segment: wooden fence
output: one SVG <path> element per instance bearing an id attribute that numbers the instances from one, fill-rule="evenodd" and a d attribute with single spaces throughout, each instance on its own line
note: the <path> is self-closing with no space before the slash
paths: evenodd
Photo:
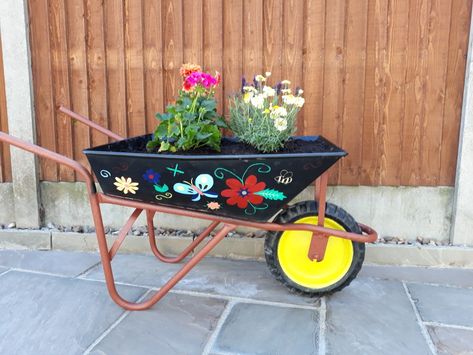
<path id="1" fill-rule="evenodd" d="M 133 136 L 152 131 L 156 123 L 154 115 L 173 99 L 179 86 L 178 69 L 183 62 L 195 62 L 223 73 L 223 84 L 219 92 L 220 109 L 226 111 L 225 97 L 238 90 L 242 77 L 269 70 L 275 78 L 286 78 L 305 89 L 306 104 L 299 121 L 298 132 L 302 134 L 322 134 L 340 145 L 351 154 L 334 169 L 332 183 L 351 185 L 452 185 L 454 180 L 464 75 L 472 0 L 160 0 L 29 0 L 30 25 L 38 140 L 44 146 L 83 161 L 81 149 L 108 141 L 104 137 L 68 120 L 56 112 L 55 105 L 63 104 L 124 136 Z M 75 177 L 71 171 L 44 160 L 41 164 L 42 180 L 72 181 Z"/>
<path id="2" fill-rule="evenodd" d="M 0 40 L 0 131 L 8 132 L 7 112 L 6 108 L 5 85 L 4 81 L 3 62 L 2 49 L 1 38 Z M 9 147 L 5 144 L 0 144 L 0 182 L 10 182 L 12 178 L 11 173 L 10 154 Z"/>

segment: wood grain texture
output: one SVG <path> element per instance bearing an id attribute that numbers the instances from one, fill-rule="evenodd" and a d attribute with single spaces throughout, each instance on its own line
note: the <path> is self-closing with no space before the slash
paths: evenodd
<path id="1" fill-rule="evenodd" d="M 106 69 L 107 81 L 108 107 L 109 126 L 112 131 L 124 137 L 128 136 L 126 90 L 126 76 L 125 53 L 124 26 L 124 9 L 121 3 L 114 0 L 104 0 L 104 15 L 105 37 Z"/>
<path id="2" fill-rule="evenodd" d="M 332 170 L 330 183 L 349 185 L 452 185 L 454 181 L 466 57 L 472 0 L 143 0 L 139 1 L 85 0 L 62 2 L 58 0 L 28 0 L 31 16 L 30 21 L 35 107 L 39 143 L 84 162 L 81 149 L 104 142 L 106 138 L 56 113 L 55 104 L 65 104 L 123 136 L 131 136 L 153 131 L 157 123 L 154 115 L 175 99 L 181 84 L 179 69 L 183 62 L 196 62 L 211 72 L 220 71 L 224 80 L 217 90 L 218 111 L 228 114 L 228 97 L 239 90 L 243 74 L 250 80 L 256 74 L 271 70 L 270 85 L 286 78 L 303 88 L 306 104 L 299 116 L 298 134 L 322 134 L 348 151 L 349 155 Z M 74 177 L 70 170 L 42 161 L 41 166 L 42 179 L 72 181 Z"/>
<path id="3" fill-rule="evenodd" d="M 203 65 L 205 69 L 212 72 L 217 71 L 222 74 L 223 72 L 223 15 L 223 0 L 205 0 L 203 3 Z M 218 112 L 222 113 L 224 100 L 223 93 L 223 83 L 218 86 L 216 90 L 217 108 Z"/>
<path id="4" fill-rule="evenodd" d="M 60 0 L 49 0 L 48 4 L 49 8 L 49 18 L 51 57 L 51 66 L 54 101 L 56 106 L 63 105 L 69 108 L 71 104 L 70 95 L 67 36 L 66 25 L 66 12 L 64 2 Z M 70 118 L 56 110 L 54 111 L 56 127 L 57 147 L 57 152 L 70 158 L 74 157 L 73 148 L 72 123 Z M 71 169 L 62 165 L 58 165 L 59 175 L 58 179 L 61 181 L 75 181 L 75 172 Z"/>
<path id="5" fill-rule="evenodd" d="M 164 110 L 163 92 L 162 47 L 162 39 L 161 7 L 160 0 L 144 0 L 143 5 L 143 10 L 144 16 L 143 20 L 144 30 L 143 35 L 144 57 L 145 102 L 146 114 L 146 131 L 149 133 L 154 131 L 158 122 L 155 117 L 156 113 Z"/>
<path id="6" fill-rule="evenodd" d="M 368 1 L 366 0 L 348 0 L 346 8 L 345 35 L 345 75 L 343 91 L 342 130 L 341 144 L 345 150 L 349 152 L 349 155 L 341 161 L 339 182 L 350 185 L 354 184 L 358 181 L 362 159 L 362 152 L 363 120 L 365 75 Z"/>
<path id="7" fill-rule="evenodd" d="M 104 21 L 104 9 L 102 0 L 86 0 L 86 36 L 87 58 L 89 104 L 89 118 L 104 127 L 108 128 L 107 97 L 107 85 L 105 44 Z M 94 146 L 108 143 L 108 138 L 99 132 L 91 129 L 91 144 Z"/>
<path id="8" fill-rule="evenodd" d="M 445 90 L 443 134 L 441 144 L 441 161 L 439 181 L 439 185 L 453 185 L 455 181 L 455 176 L 458 148 L 458 141 L 463 94 L 464 80 L 470 24 L 472 4 L 472 0 L 452 0 L 451 21 L 446 79 L 446 86 Z"/>
<path id="9" fill-rule="evenodd" d="M 68 36 L 69 72 L 71 103 L 72 110 L 82 115 L 89 116 L 89 82 L 87 66 L 86 29 L 84 3 L 79 1 L 68 1 L 66 4 L 66 13 L 67 19 L 66 24 Z M 77 122 L 73 122 L 74 159 L 85 165 L 88 164 L 85 156 L 83 155 L 82 150 L 91 146 L 90 129 L 86 126 Z"/>
<path id="10" fill-rule="evenodd" d="M 326 1 L 325 26 L 325 35 L 324 82 L 323 111 L 322 132 L 325 137 L 336 144 L 341 144 L 342 138 L 342 124 L 343 106 L 344 86 L 342 84 L 344 80 L 345 52 L 345 24 L 346 4 L 344 0 Z M 340 161 L 331 170 L 329 183 L 337 183 L 339 178 L 339 169 Z"/>
<path id="11" fill-rule="evenodd" d="M 162 0 L 163 32 L 163 58 L 164 80 L 164 101 L 166 105 L 175 100 L 175 98 L 181 85 L 181 81 L 179 73 L 179 69 L 183 62 L 183 38 L 182 15 L 182 0 Z"/>
<path id="12" fill-rule="evenodd" d="M 0 40 L 0 131 L 8 132 L 8 122 L 6 102 L 4 73 L 1 37 Z M 11 182 L 12 177 L 11 174 L 11 164 L 10 149 L 8 145 L 2 143 L 0 146 L 0 182 Z"/>
<path id="13" fill-rule="evenodd" d="M 37 127 L 38 143 L 49 150 L 56 151 L 56 138 L 55 112 L 52 87 L 51 70 L 49 30 L 48 11 L 48 5 L 47 0 L 33 0 L 29 2 L 29 15 L 31 24 L 30 41 L 32 61 L 32 70 L 36 87 L 42 89 L 34 91 L 34 98 L 35 114 L 37 122 Z M 41 178 L 45 180 L 57 180 L 58 174 L 57 165 L 51 161 L 40 158 L 41 174 Z M 33 21 L 32 18 L 40 18 L 42 21 Z"/>

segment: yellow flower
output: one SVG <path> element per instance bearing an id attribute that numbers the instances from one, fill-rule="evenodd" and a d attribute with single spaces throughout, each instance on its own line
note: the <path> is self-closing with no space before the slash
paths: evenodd
<path id="1" fill-rule="evenodd" d="M 245 103 L 249 103 L 251 99 L 253 96 L 252 92 L 247 92 L 243 95 L 243 99 Z"/>
<path id="2" fill-rule="evenodd" d="M 266 81 L 266 78 L 262 75 L 259 74 L 255 76 L 255 80 L 258 82 L 261 82 Z"/>
<path id="3" fill-rule="evenodd" d="M 138 187 L 139 183 L 135 182 L 132 182 L 131 178 L 126 178 L 122 176 L 121 178 L 115 177 L 116 182 L 114 184 L 117 188 L 118 191 L 122 191 L 124 194 L 128 194 L 128 192 L 133 193 L 131 194 L 136 194 L 136 191 L 140 189 Z"/>
<path id="4" fill-rule="evenodd" d="M 263 112 L 265 114 L 271 113 L 270 112 L 270 111 L 267 107 Z"/>

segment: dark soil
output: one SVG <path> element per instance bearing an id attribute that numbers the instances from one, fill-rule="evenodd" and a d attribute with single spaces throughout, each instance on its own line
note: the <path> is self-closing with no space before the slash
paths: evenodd
<path id="1" fill-rule="evenodd" d="M 221 150 L 220 152 L 204 147 L 195 150 L 187 151 L 180 151 L 175 153 L 163 152 L 162 154 L 185 155 L 241 155 L 264 154 L 282 154 L 332 152 L 342 152 L 342 150 L 321 136 L 313 137 L 295 137 L 289 140 L 282 149 L 269 153 L 263 153 L 257 150 L 253 147 L 234 138 L 223 138 L 221 142 Z M 151 138 L 151 134 L 137 137 L 98 147 L 93 150 L 102 151 L 126 152 L 156 154 L 161 154 L 156 152 L 148 152 L 146 148 L 147 143 Z"/>

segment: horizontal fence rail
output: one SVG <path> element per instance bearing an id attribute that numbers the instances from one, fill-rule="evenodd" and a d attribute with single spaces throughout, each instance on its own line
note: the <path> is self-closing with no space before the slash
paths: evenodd
<path id="1" fill-rule="evenodd" d="M 66 118 L 55 108 L 61 103 L 120 135 L 129 137 L 152 132 L 157 122 L 154 116 L 173 100 L 179 88 L 179 67 L 184 62 L 200 63 L 208 70 L 217 70 L 223 74 L 223 83 L 218 91 L 219 111 L 228 112 L 226 98 L 240 88 L 242 75 L 251 78 L 254 73 L 272 71 L 272 78 L 286 78 L 304 89 L 306 104 L 299 118 L 298 134 L 321 134 L 349 152 L 349 156 L 338 163 L 332 174 L 331 183 L 350 185 L 453 185 L 455 172 L 465 66 L 471 10 L 471 0 L 244 0 L 145 0 L 127 1 L 105 0 L 68 1 L 54 0 L 29 0 L 30 32 L 38 142 L 45 147 L 83 162 L 82 149 L 108 142 L 106 137 Z M 74 173 L 51 162 L 41 160 L 41 178 L 50 181 L 75 181 Z"/>

